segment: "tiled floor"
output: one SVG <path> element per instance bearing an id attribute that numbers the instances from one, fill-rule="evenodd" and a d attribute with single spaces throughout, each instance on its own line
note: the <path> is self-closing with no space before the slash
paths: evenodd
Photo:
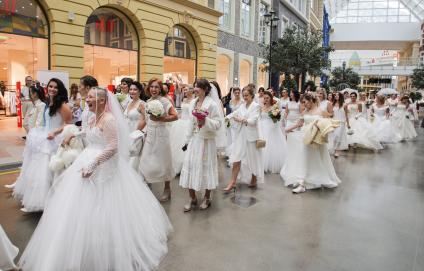
<path id="1" fill-rule="evenodd" d="M 336 159 L 334 163 L 342 184 L 336 189 L 320 189 L 295 196 L 283 184 L 278 174 L 266 175 L 266 183 L 253 191 L 242 185 L 238 191 L 239 195 L 254 196 L 258 203 L 248 208 L 242 208 L 232 203 L 230 195 L 224 195 L 219 190 L 214 193 L 212 207 L 208 210 L 183 214 L 182 209 L 188 198 L 187 192 L 178 187 L 177 179 L 172 183 L 173 193 L 172 201 L 163 205 L 174 227 L 169 242 L 169 252 L 157 271 L 424 271 L 424 130 L 420 129 L 420 136 L 414 141 L 392 145 L 377 153 L 353 150 Z M 24 214 L 19 211 L 20 205 L 2 185 L 15 181 L 16 174 L 0 175 L 0 222 L 11 239 L 23 251 L 40 218 L 40 214 Z M 221 160 L 220 171 L 220 183 L 222 188 L 228 179 L 230 171 Z M 153 193 L 160 196 L 161 184 L 153 185 Z"/>
<path id="2" fill-rule="evenodd" d="M 0 116 L 0 166 L 7 164 L 13 164 L 21 162 L 22 158 L 22 154 L 25 142 L 21 137 L 25 135 L 25 129 L 17 127 L 17 122 L 16 117 L 8 117 Z"/>

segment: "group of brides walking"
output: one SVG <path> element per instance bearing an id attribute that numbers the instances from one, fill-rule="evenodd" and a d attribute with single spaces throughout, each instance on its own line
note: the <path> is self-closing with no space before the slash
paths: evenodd
<path id="1" fill-rule="evenodd" d="M 171 199 L 171 181 L 179 174 L 179 185 L 188 191 L 189 201 L 183 208 L 184 212 L 208 209 L 212 203 L 212 191 L 218 189 L 218 154 L 225 154 L 232 169 L 231 177 L 223 192 L 230 193 L 239 181 L 254 189 L 263 182 L 265 172 L 280 173 L 286 186 L 293 186 L 293 193 L 300 193 L 313 188 L 323 187 L 334 188 L 340 183 L 330 157 L 330 152 L 337 156 L 350 145 L 378 150 L 385 141 L 377 137 L 384 131 L 390 142 L 414 137 L 413 127 L 405 121 L 409 109 L 406 100 L 402 99 L 397 105 L 396 113 L 386 109 L 381 116 L 382 100 L 377 101 L 370 111 L 375 121 L 368 122 L 363 114 L 364 109 L 353 92 L 348 103 L 343 101 L 344 95 L 334 93 L 334 101 L 325 100 L 325 91 L 319 90 L 317 95 L 308 93 L 301 96 L 297 91 L 283 92 L 283 98 L 275 98 L 273 91 L 256 90 L 254 85 L 233 89 L 227 102 L 222 103 L 219 85 L 204 79 L 197 79 L 194 85 L 183 87 L 184 98 L 179 116 L 161 81 L 155 78 L 151 79 L 145 89 L 143 85 L 128 78 L 122 79 L 119 97 L 98 86 L 96 78 L 84 75 L 79 84 L 80 100 L 74 101 L 81 110 L 81 127 L 77 133 L 65 134 L 67 127 L 72 124 L 72 110 L 68 103 L 67 90 L 60 80 L 52 78 L 47 85 L 48 97 L 44 98 L 43 91 L 34 87 L 30 89 L 35 111 L 31 118 L 37 119 L 29 130 L 21 173 L 13 187 L 13 196 L 22 201 L 24 212 L 45 211 L 20 260 L 22 270 L 154 270 L 167 251 L 167 237 L 172 227 L 165 212 L 148 187 L 153 183 L 164 182 L 164 190 L 158 201 L 164 202 Z M 58 149 L 70 149 L 75 140 L 81 140 L 85 148 L 61 172 L 53 171 L 48 164 Z M 203 199 L 199 203 L 197 194 L 204 189 Z"/>

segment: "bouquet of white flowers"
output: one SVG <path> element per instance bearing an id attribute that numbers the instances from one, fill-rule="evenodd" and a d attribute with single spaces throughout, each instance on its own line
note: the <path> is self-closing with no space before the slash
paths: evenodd
<path id="1" fill-rule="evenodd" d="M 156 117 L 159 117 L 165 114 L 165 111 L 163 106 L 161 102 L 157 100 L 150 100 L 146 105 L 146 107 L 147 113 L 152 115 Z"/>
<path id="2" fill-rule="evenodd" d="M 268 113 L 268 115 L 274 123 L 278 122 L 281 118 L 281 112 L 278 106 L 278 104 L 274 104 L 276 105 L 273 105 L 271 109 Z"/>

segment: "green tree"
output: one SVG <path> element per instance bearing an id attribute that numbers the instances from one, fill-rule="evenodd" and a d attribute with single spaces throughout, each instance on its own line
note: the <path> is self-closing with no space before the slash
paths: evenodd
<path id="1" fill-rule="evenodd" d="M 417 92 L 411 92 L 409 95 L 413 102 L 418 101 L 420 101 L 421 100 L 423 96 L 422 95 L 419 91 L 415 91 Z"/>
<path id="2" fill-rule="evenodd" d="M 338 88 L 339 86 L 346 85 L 350 88 L 356 89 L 358 86 L 360 82 L 360 76 L 354 71 L 350 68 L 348 68 L 344 69 L 340 67 L 335 67 L 331 73 L 330 84 L 331 87 Z"/>
<path id="3" fill-rule="evenodd" d="M 293 89 L 296 90 L 298 89 L 297 82 L 289 76 L 282 81 L 282 82 L 280 86 L 280 92 L 285 88 L 289 91 Z"/>
<path id="4" fill-rule="evenodd" d="M 411 75 L 412 81 L 412 87 L 414 87 L 418 89 L 424 89 L 424 67 L 420 67 L 413 70 L 413 72 L 412 77 Z"/>
<path id="5" fill-rule="evenodd" d="M 330 47 L 322 47 L 322 33 L 318 31 L 298 29 L 294 27 L 288 27 L 285 31 L 282 37 L 276 41 L 272 42 L 272 51 L 271 66 L 267 66 L 268 71 L 279 73 L 284 73 L 288 79 L 290 74 L 295 76 L 296 82 L 299 82 L 299 77 L 302 76 L 302 86 L 308 73 L 311 76 L 319 76 L 322 74 L 322 70 L 330 67 L 331 65 L 330 61 L 323 56 L 334 50 Z M 264 48 L 263 55 L 265 59 L 265 63 L 270 63 L 270 44 Z"/>

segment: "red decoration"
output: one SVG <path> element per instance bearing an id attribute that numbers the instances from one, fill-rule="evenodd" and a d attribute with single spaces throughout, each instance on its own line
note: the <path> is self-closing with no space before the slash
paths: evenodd
<path id="1" fill-rule="evenodd" d="M 96 21 L 95 26 L 96 29 L 100 32 L 110 32 L 108 33 L 114 32 L 114 28 L 116 27 L 115 21 L 113 20 L 109 20 L 107 21 L 103 18 L 98 21 Z"/>
<path id="2" fill-rule="evenodd" d="M 175 88 L 174 84 L 171 84 L 169 90 L 168 95 L 173 101 L 174 97 Z"/>
<path id="3" fill-rule="evenodd" d="M 9 1 L 10 0 L 4 0 L 2 10 L 3 10 L 9 13 L 15 13 L 16 9 L 16 0 L 12 0 L 10 4 Z"/>
<path id="4" fill-rule="evenodd" d="M 18 82 L 16 84 L 16 99 L 17 117 L 18 115 L 17 122 L 18 128 L 22 128 L 22 111 L 21 94 L 21 84 L 22 83 Z"/>

